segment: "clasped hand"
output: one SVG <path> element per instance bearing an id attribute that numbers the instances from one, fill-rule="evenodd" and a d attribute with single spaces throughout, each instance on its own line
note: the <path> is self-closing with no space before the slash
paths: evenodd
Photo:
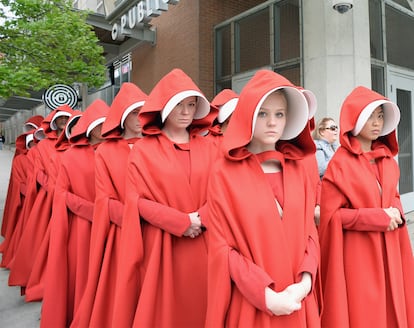
<path id="1" fill-rule="evenodd" d="M 401 224 L 403 223 L 399 209 L 391 207 L 385 209 L 384 210 L 389 217 L 390 217 L 390 221 L 389 225 L 387 229 L 388 231 L 392 231 L 398 228 L 399 224 Z"/>
<path id="2" fill-rule="evenodd" d="M 183 236 L 194 238 L 202 234 L 202 225 L 200 216 L 198 212 L 193 212 L 188 214 L 191 222 L 190 227 L 184 232 Z"/>
<path id="3" fill-rule="evenodd" d="M 267 286 L 265 289 L 265 299 L 267 308 L 275 315 L 288 315 L 295 311 L 301 309 L 301 303 L 303 299 L 307 296 L 311 289 L 311 276 L 308 272 L 303 273 L 301 282 L 290 285 L 280 292 L 276 292 Z"/>

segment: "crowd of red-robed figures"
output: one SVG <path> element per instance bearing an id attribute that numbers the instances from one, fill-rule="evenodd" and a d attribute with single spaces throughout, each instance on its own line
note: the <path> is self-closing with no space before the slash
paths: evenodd
<path id="1" fill-rule="evenodd" d="M 123 321 L 132 326 L 132 318 L 122 314 L 133 311 L 124 306 L 129 298 L 136 299 L 136 290 L 127 285 L 119 288 L 120 310 L 121 315 L 113 319 L 118 261 L 120 257 L 120 233 L 126 195 L 125 190 L 128 157 L 133 144 L 142 137 L 138 113 L 147 100 L 147 105 L 162 109 L 172 92 L 191 90 L 190 95 L 203 96 L 208 114 L 195 125 L 200 136 L 213 139 L 222 135 L 219 127 L 212 124 L 229 118 L 236 104 L 233 104 L 218 116 L 218 107 L 228 101 L 237 99 L 238 95 L 228 88 L 215 98 L 215 103 L 208 103 L 196 85 L 181 70 L 174 70 L 171 74 L 182 82 L 174 82 L 176 90 L 168 90 L 163 99 L 153 96 L 160 103 L 148 102 L 148 96 L 133 83 L 123 83 L 110 108 L 102 99 L 92 102 L 84 112 L 62 105 L 53 110 L 45 117 L 38 115 L 29 118 L 23 125 L 23 133 L 16 138 L 15 149 L 1 230 L 4 240 L 0 247 L 2 255 L 1 266 L 10 270 L 9 286 L 21 286 L 21 294 L 27 302 L 42 301 L 41 327 L 87 327 L 124 326 Z M 180 219 L 181 223 L 172 223 L 171 232 L 181 234 L 180 230 L 187 230 L 188 222 L 167 208 L 154 208 L 154 203 L 140 200 L 140 211 L 151 216 L 165 214 L 174 219 Z M 201 145 L 197 151 L 205 154 L 195 161 L 203 161 L 203 157 L 210 156 L 216 145 L 215 140 L 208 149 Z M 199 238 L 198 247 L 205 247 L 205 241 Z M 173 163 L 158 163 L 170 169 Z M 193 240 L 194 257 L 199 255 Z M 194 274 L 195 285 L 201 279 Z M 133 252 L 131 243 L 127 252 Z M 198 181 L 205 185 L 207 181 Z"/>
<path id="2" fill-rule="evenodd" d="M 309 239 L 275 240 L 275 249 L 266 251 L 265 257 L 275 254 L 284 261 L 290 261 L 290 252 L 300 246 L 303 254 L 293 260 L 313 274 L 312 291 L 298 312 L 277 318 L 264 308 L 262 295 L 250 295 L 246 303 L 234 289 L 229 289 L 230 280 L 220 274 L 229 274 L 227 262 L 208 263 L 209 269 L 216 266 L 215 295 L 223 294 L 212 304 L 207 305 L 207 277 L 209 219 L 206 207 L 206 192 L 211 168 L 217 159 L 226 125 L 236 107 L 239 95 L 229 89 L 222 90 L 210 103 L 190 78 L 182 70 L 174 69 L 159 81 L 148 96 L 133 83 L 124 83 L 110 106 L 101 100 L 95 100 L 82 112 L 63 105 L 51 111 L 46 117 L 33 116 L 24 123 L 22 134 L 17 137 L 1 231 L 4 240 L 0 247 L 2 255 L 1 267 L 9 269 L 9 286 L 21 286 L 21 293 L 27 302 L 42 301 L 40 327 L 201 327 L 205 325 L 207 306 L 220 323 L 234 323 L 243 328 L 259 322 L 271 326 L 320 327 L 321 300 L 319 275 L 317 231 L 313 221 L 307 222 L 304 233 Z M 314 128 L 315 100 L 312 92 L 296 86 L 270 70 L 253 79 L 252 85 L 265 94 L 271 86 L 274 90 L 281 87 L 295 88 L 304 94 L 307 104 L 306 124 L 294 141 L 284 140 L 284 149 L 292 156 L 302 156 L 294 149 L 299 144 L 310 144 L 310 131 Z M 160 128 L 174 107 L 189 97 L 197 97 L 197 108 L 190 129 L 190 146 L 170 141 Z M 231 273 L 239 289 L 248 291 L 251 285 L 272 284 L 254 265 L 245 263 L 232 253 L 223 255 L 240 271 Z M 291 176 L 291 180 L 301 184 L 302 174 L 312 178 L 309 211 L 319 202 L 320 182 L 315 158 L 310 155 L 306 162 L 307 172 Z M 275 268 L 282 280 L 293 283 L 297 278 L 284 263 Z M 259 232 L 255 229 L 233 232 L 235 240 L 247 240 Z M 238 190 L 245 194 L 246 202 L 242 205 L 249 211 L 261 204 L 248 204 L 248 198 L 257 196 L 254 190 Z M 246 246 L 252 255 L 261 257 L 259 249 L 266 243 L 257 239 L 254 246 Z M 233 310 L 226 312 L 230 296 L 233 300 Z M 234 155 L 239 160 L 249 156 L 240 152 Z M 298 202 L 293 211 L 303 212 Z M 200 225 L 194 227 L 189 217 Z M 300 233 L 292 229 L 292 237 Z M 231 206 L 232 198 L 224 200 Z M 249 125 L 246 134 L 253 133 Z M 235 175 L 232 183 L 239 184 Z"/>

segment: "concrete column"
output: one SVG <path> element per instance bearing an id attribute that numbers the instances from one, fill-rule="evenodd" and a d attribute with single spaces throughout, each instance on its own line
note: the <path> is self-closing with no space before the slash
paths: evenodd
<path id="1" fill-rule="evenodd" d="M 316 120 L 326 116 L 332 117 L 339 122 L 340 109 L 343 101 L 353 88 L 359 85 L 371 87 L 370 42 L 368 1 L 355 1 L 352 9 L 342 14 L 332 9 L 332 0 L 314 0 L 310 1 L 303 1 L 303 29 L 304 87 L 314 92 L 318 100 L 318 110 L 315 116 Z"/>

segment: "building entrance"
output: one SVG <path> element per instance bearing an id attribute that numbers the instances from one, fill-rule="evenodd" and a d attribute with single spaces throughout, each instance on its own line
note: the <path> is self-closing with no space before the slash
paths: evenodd
<path id="1" fill-rule="evenodd" d="M 388 73 L 389 83 L 389 98 L 399 106 L 401 113 L 401 119 L 397 131 L 399 146 L 398 162 L 400 167 L 401 174 L 399 184 L 399 189 L 404 210 L 406 212 L 414 211 L 414 163 L 413 159 L 414 143 L 414 116 L 413 112 L 414 106 L 414 74 L 397 68 L 390 68 Z"/>

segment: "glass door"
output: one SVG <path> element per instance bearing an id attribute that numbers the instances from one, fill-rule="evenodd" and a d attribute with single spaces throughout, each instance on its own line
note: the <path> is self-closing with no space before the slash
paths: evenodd
<path id="1" fill-rule="evenodd" d="M 401 117 L 397 132 L 399 147 L 399 153 L 397 158 L 400 168 L 399 190 L 404 211 L 406 213 L 414 210 L 414 162 L 413 158 L 414 142 L 414 136 L 413 132 L 414 122 L 414 116 L 413 112 L 414 106 L 414 75 L 410 75 L 398 69 L 390 69 L 388 74 L 389 80 L 389 88 L 390 92 L 388 97 L 399 106 L 401 113 Z"/>

